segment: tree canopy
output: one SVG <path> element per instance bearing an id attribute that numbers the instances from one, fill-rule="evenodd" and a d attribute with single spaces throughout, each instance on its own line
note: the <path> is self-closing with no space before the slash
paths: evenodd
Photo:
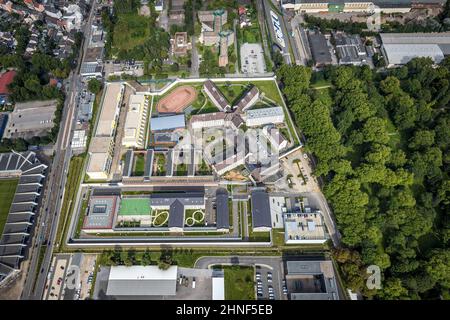
<path id="1" fill-rule="evenodd" d="M 368 67 L 327 67 L 318 78 L 330 82 L 332 87 L 321 89 L 310 89 L 311 70 L 306 67 L 284 65 L 276 72 L 284 95 L 298 127 L 305 137 L 305 147 L 318 161 L 313 173 L 324 180 L 323 191 L 333 210 L 341 234 L 344 247 L 333 253 L 339 263 L 347 285 L 368 297 L 384 299 L 430 298 L 448 294 L 448 258 L 450 183 L 448 176 L 450 132 L 448 109 L 450 90 L 449 82 L 450 68 L 450 57 L 443 61 L 437 68 L 430 59 L 413 59 L 404 67 L 391 70 L 386 74 L 372 72 Z M 383 271 L 383 289 L 370 291 L 365 285 L 365 267 L 372 264 L 378 265 Z"/>

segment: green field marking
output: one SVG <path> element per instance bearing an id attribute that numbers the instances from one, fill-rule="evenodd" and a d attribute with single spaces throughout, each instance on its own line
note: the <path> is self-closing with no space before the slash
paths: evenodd
<path id="1" fill-rule="evenodd" d="M 144 198 L 123 198 L 120 203 L 119 214 L 119 215 L 123 216 L 144 215 L 151 215 L 152 211 L 151 207 L 150 206 L 150 199 Z"/>
<path id="2" fill-rule="evenodd" d="M 0 236 L 3 231 L 4 226 L 6 223 L 10 207 L 13 200 L 18 182 L 18 179 L 0 179 L 0 205 L 1 203 L 0 212 Z"/>

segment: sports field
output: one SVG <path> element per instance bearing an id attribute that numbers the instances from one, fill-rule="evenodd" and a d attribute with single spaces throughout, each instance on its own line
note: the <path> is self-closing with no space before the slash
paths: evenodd
<path id="1" fill-rule="evenodd" d="M 163 113 L 181 113 L 184 109 L 192 104 L 197 98 L 197 92 L 195 88 L 191 86 L 182 86 L 177 88 L 170 93 L 159 101 L 157 107 L 158 112 Z"/>
<path id="2" fill-rule="evenodd" d="M 123 198 L 120 203 L 119 214 L 120 215 L 126 216 L 139 215 L 151 215 L 152 210 L 150 206 L 150 199 L 146 198 Z"/>
<path id="3" fill-rule="evenodd" d="M 4 226 L 6 222 L 9 211 L 16 189 L 18 183 L 18 179 L 0 179 L 0 236 L 3 231 Z"/>

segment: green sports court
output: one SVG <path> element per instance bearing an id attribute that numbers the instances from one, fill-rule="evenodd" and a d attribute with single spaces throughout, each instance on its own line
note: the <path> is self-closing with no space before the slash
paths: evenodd
<path id="1" fill-rule="evenodd" d="M 119 215 L 125 216 L 140 215 L 150 215 L 152 211 L 151 207 L 150 206 L 150 199 L 148 198 L 122 198 L 121 203 L 120 201 Z"/>

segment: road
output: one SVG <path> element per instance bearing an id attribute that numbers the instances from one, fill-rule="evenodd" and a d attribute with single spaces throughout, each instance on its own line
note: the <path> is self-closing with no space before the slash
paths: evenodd
<path id="1" fill-rule="evenodd" d="M 30 252 L 30 265 L 22 293 L 22 299 L 41 299 L 43 293 L 47 275 L 50 265 L 61 211 L 62 201 L 64 194 L 64 189 L 71 157 L 71 150 L 70 143 L 76 118 L 78 92 L 80 79 L 78 73 L 73 71 L 69 77 L 69 87 L 67 91 L 67 97 L 63 111 L 60 130 L 57 139 L 54 158 L 47 182 L 47 192 L 42 199 L 41 212 L 40 216 L 36 225 L 35 235 Z M 97 4 L 94 0 L 88 20 L 84 27 L 85 40 L 83 44 L 82 54 L 79 55 L 77 71 L 86 53 L 90 36 L 92 22 Z M 42 245 L 47 245 L 41 267 L 36 280 L 36 270 Z M 33 286 L 36 281 L 35 289 L 33 291 Z"/>

